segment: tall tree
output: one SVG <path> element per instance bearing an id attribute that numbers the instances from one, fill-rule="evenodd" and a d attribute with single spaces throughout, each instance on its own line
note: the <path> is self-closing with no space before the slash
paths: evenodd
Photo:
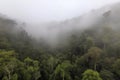
<path id="1" fill-rule="evenodd" d="M 88 62 L 93 63 L 93 67 L 94 65 L 93 69 L 96 70 L 98 59 L 100 59 L 101 55 L 102 51 L 103 52 L 100 48 L 96 47 L 92 47 L 87 51 L 89 52 L 85 55 L 87 58 Z"/>

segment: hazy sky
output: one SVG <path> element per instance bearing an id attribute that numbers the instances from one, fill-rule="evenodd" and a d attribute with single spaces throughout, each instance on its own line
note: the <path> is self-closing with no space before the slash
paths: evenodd
<path id="1" fill-rule="evenodd" d="M 57 20 L 60 21 L 58 20 L 63 20 L 78 16 L 80 16 L 80 15 L 93 9 L 99 8 L 105 5 L 113 3 L 119 2 L 120 0 L 0 0 L 0 13 L 10 16 L 15 19 L 17 19 L 21 21 L 30 22 L 41 22 Z"/>

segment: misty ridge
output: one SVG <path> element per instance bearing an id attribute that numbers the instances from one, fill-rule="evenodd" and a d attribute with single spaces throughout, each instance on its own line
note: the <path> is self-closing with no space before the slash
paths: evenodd
<path id="1" fill-rule="evenodd" d="M 118 26 L 120 25 L 119 23 L 119 19 L 120 19 L 118 15 L 119 15 L 120 11 L 120 7 L 119 5 L 120 3 L 117 3 L 117 4 L 106 6 L 102 8 L 97 10 L 93 10 L 78 17 L 77 17 L 63 21 L 54 21 L 46 23 L 35 23 L 37 24 L 33 23 L 33 24 L 28 23 L 16 22 L 16 26 L 22 26 L 22 28 L 23 28 L 27 31 L 29 35 L 34 37 L 35 38 L 39 41 L 41 39 L 45 40 L 47 43 L 52 44 L 58 44 L 56 43 L 62 40 L 63 40 L 63 43 L 71 33 L 72 32 L 79 31 L 77 32 L 82 32 L 84 30 L 99 24 L 103 26 Z M 9 18 L 1 14 L 1 18 L 5 19 L 4 18 L 4 17 Z M 108 23 L 110 25 L 107 25 Z M 105 24 L 106 22 L 107 24 Z"/>
<path id="2" fill-rule="evenodd" d="M 41 38 L 45 40 L 46 42 L 55 43 L 56 43 L 57 39 L 58 39 L 69 36 L 70 33 L 72 32 L 79 31 L 77 32 L 82 32 L 82 31 L 91 27 L 97 26 L 98 25 L 107 26 L 111 25 L 109 26 L 114 27 L 112 26 L 117 27 L 120 25 L 119 21 L 120 17 L 118 16 L 120 12 L 120 7 L 119 5 L 120 3 L 115 3 L 117 4 L 114 4 L 102 7 L 102 8 L 96 10 L 92 10 L 89 12 L 82 15 L 81 16 L 66 20 L 62 21 L 55 21 L 44 23 L 46 22 L 42 23 L 41 22 L 39 23 L 23 23 L 18 21 L 14 21 L 16 22 L 16 26 L 22 28 L 26 30 L 30 36 L 32 36 L 37 39 L 41 39 Z M 1 14 L 1 18 L 5 19 L 4 18 L 4 17 L 9 19 L 10 18 L 5 15 Z M 11 20 L 12 22 L 12 19 Z"/>
<path id="3" fill-rule="evenodd" d="M 71 35 L 73 35 L 80 34 L 86 30 L 94 28 L 93 29 L 93 30 L 97 28 L 100 29 L 98 28 L 104 27 L 108 27 L 108 26 L 114 29 L 119 30 L 119 25 L 120 25 L 119 21 L 120 19 L 119 15 L 120 11 L 120 3 L 115 3 L 117 4 L 113 4 L 105 6 L 99 9 L 92 10 L 80 16 L 74 18 L 61 21 L 54 21 L 41 23 L 28 23 L 22 22 L 12 19 L 11 19 L 6 15 L 1 14 L 0 17 L 1 17 L 1 22 L 5 27 L 4 23 L 2 23 L 2 19 L 3 20 L 5 19 L 6 21 L 3 21 L 8 24 L 7 22 L 7 18 L 9 22 L 10 21 L 11 21 L 10 24 L 14 26 L 11 26 L 7 27 L 7 29 L 12 32 L 18 32 L 24 30 L 26 33 L 27 34 L 33 38 L 39 43 L 41 43 L 43 42 L 50 46 L 55 47 L 60 45 L 61 44 L 66 45 Z M 15 28 L 10 28 L 13 27 Z"/>
<path id="4" fill-rule="evenodd" d="M 119 28 L 120 22 L 119 24 L 120 16 L 119 18 L 120 10 L 120 3 L 118 3 L 116 4 L 105 6 L 102 8 L 96 10 L 92 10 L 89 12 L 82 15 L 81 16 L 70 19 L 63 21 L 54 21 L 46 23 L 28 24 L 26 24 L 25 28 L 28 33 L 34 37 L 38 39 L 42 38 L 43 39 L 47 42 L 54 44 L 56 44 L 56 41 L 57 43 L 60 39 L 63 40 L 61 39 L 62 37 L 64 41 L 71 33 L 72 32 L 81 32 L 91 27 L 98 26 L 99 24 L 99 28 L 101 26 L 109 26 L 113 28 Z"/>

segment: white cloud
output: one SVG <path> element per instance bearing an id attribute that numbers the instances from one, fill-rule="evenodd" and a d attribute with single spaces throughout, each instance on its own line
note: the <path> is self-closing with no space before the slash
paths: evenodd
<path id="1" fill-rule="evenodd" d="M 105 5 L 117 2 L 119 2 L 120 0 L 0 0 L 0 12 L 7 15 L 22 21 L 31 22 L 38 22 L 45 21 L 58 20 L 62 20 L 78 16 L 93 9 L 99 8 Z"/>

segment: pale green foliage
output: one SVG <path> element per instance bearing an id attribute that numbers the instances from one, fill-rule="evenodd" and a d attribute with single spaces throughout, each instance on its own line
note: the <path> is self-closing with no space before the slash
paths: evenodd
<path id="1" fill-rule="evenodd" d="M 58 77 L 56 76 L 59 75 L 60 75 L 60 77 L 62 80 L 67 79 L 67 80 L 71 80 L 70 74 L 69 71 L 72 66 L 69 61 L 64 61 L 64 62 L 60 64 L 56 67 L 55 72 L 54 71 L 55 77 L 54 78 Z M 56 80 L 56 79 L 55 78 L 55 80 Z"/>
<path id="2" fill-rule="evenodd" d="M 16 69 L 18 60 L 15 58 L 15 52 L 13 51 L 7 51 L 1 50 L 0 53 L 0 64 L 1 62 L 0 67 L 0 71 L 3 72 L 3 75 L 6 76 L 2 79 L 7 79 L 8 77 L 8 80 L 10 80 L 12 76 L 15 69 Z"/>
<path id="3" fill-rule="evenodd" d="M 29 73 L 25 76 L 28 77 L 30 78 L 27 80 L 31 79 L 29 80 L 33 79 L 37 80 L 40 76 L 39 67 L 39 62 L 35 60 L 33 60 L 28 57 L 28 58 L 25 59 L 24 62 L 26 66 L 25 65 L 26 69 L 25 72 Z"/>
<path id="4" fill-rule="evenodd" d="M 0 72 L 3 76 L 2 80 L 18 80 L 18 75 L 17 72 L 17 71 L 21 71 L 19 72 L 18 73 L 22 73 L 20 74 L 22 75 L 24 80 L 34 80 L 32 79 L 36 80 L 40 77 L 39 66 L 39 62 L 35 60 L 29 59 L 31 58 L 26 58 L 24 61 L 24 63 L 19 61 L 16 57 L 15 55 L 16 55 L 14 51 L 10 51 L 0 50 Z"/>
<path id="5" fill-rule="evenodd" d="M 90 69 L 86 70 L 83 74 L 83 76 L 82 80 L 102 80 L 100 77 L 99 73 L 96 71 Z"/>

